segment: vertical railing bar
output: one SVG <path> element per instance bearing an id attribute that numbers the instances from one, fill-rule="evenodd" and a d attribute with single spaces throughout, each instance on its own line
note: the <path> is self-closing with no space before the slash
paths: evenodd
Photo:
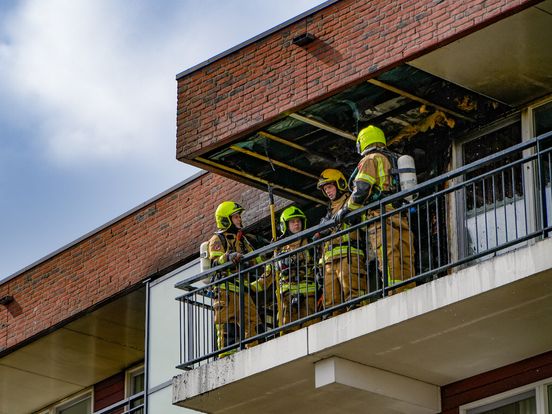
<path id="1" fill-rule="evenodd" d="M 398 263 L 402 264 L 404 259 L 403 244 L 403 225 L 402 227 L 403 212 L 401 209 L 399 212 L 398 222 L 399 226 L 398 244 L 399 246 L 399 258 Z M 400 266 L 400 268 L 396 270 L 394 268 L 393 272 L 394 276 L 400 272 L 401 277 L 401 281 L 402 279 L 407 276 L 402 274 L 402 270 L 404 266 Z M 397 261 L 395 257 L 393 257 L 393 264 Z"/>
<path id="2" fill-rule="evenodd" d="M 417 202 L 416 206 L 417 226 L 418 251 L 419 265 L 419 273 L 423 273 L 423 269 L 422 248 L 422 240 L 421 242 L 422 236 L 421 238 L 422 229 L 420 216 L 421 216 L 420 212 L 420 208 L 421 204 Z"/>
<path id="3" fill-rule="evenodd" d="M 477 194 L 476 189 L 475 182 L 472 184 L 473 188 L 473 215 L 475 219 L 475 243 L 476 247 L 475 251 L 477 255 L 480 253 L 479 232 L 479 228 L 477 210 Z"/>
<path id="4" fill-rule="evenodd" d="M 408 235 L 409 253 L 410 261 L 409 266 L 409 270 L 412 277 L 416 274 L 415 263 L 415 252 L 413 252 L 413 245 L 414 241 L 413 239 L 414 235 L 412 231 L 412 226 L 411 207 L 409 207 L 407 211 L 407 221 L 409 233 Z"/>
<path id="5" fill-rule="evenodd" d="M 482 179 L 483 208 L 484 216 L 485 236 L 486 250 L 490 249 L 489 248 L 489 229 L 488 225 L 487 208 L 486 186 L 486 178 Z"/>
<path id="6" fill-rule="evenodd" d="M 187 349 L 185 345 L 187 338 L 187 333 L 185 329 L 188 325 L 185 325 L 185 315 L 184 315 L 187 304 L 187 299 L 180 302 L 179 313 L 180 335 L 179 340 L 180 338 L 180 345 L 181 363 L 186 363 L 190 360 Z"/>
<path id="7" fill-rule="evenodd" d="M 495 177 L 494 173 L 491 177 L 492 188 L 493 204 L 493 212 L 495 227 L 494 225 L 495 231 L 495 246 L 499 245 L 498 231 L 497 210 L 497 196 L 495 178 Z"/>
<path id="8" fill-rule="evenodd" d="M 548 224 L 548 214 L 552 207 L 552 166 L 551 157 L 552 153 L 548 151 L 547 155 L 548 161 L 548 176 L 550 187 L 550 200 L 544 200 L 542 204 L 543 204 L 543 208 L 546 212 L 547 222 Z M 547 237 L 547 235 L 544 236 Z"/>
<path id="9" fill-rule="evenodd" d="M 379 217 L 381 229 L 381 233 L 382 259 L 382 269 L 383 291 L 383 296 L 387 296 L 387 289 L 389 286 L 389 269 L 387 257 L 387 236 L 386 221 L 384 205 L 380 201 L 379 206 L 379 210 L 380 214 Z"/>
<path id="10" fill-rule="evenodd" d="M 545 207 L 546 193 L 546 183 L 545 176 L 546 176 L 542 160 L 543 155 L 541 149 L 541 140 L 537 140 L 537 148 L 538 180 L 538 184 L 540 188 L 541 197 L 542 203 L 541 201 L 542 206 L 540 209 L 541 216 L 541 220 L 542 230 L 548 226 L 547 221 L 547 212 Z"/>
<path id="11" fill-rule="evenodd" d="M 440 215 L 439 200 L 439 196 L 437 196 L 436 199 L 436 228 L 437 250 L 437 267 L 441 267 L 441 257 L 440 236 Z"/>
<path id="12" fill-rule="evenodd" d="M 515 179 L 516 181 L 515 167 L 513 167 L 512 169 L 511 167 L 512 179 L 511 178 L 512 187 L 513 201 L 514 207 L 515 227 L 515 239 L 519 238 L 518 222 L 517 201 L 516 196 Z"/>
<path id="13" fill-rule="evenodd" d="M 431 246 L 431 232 L 430 230 L 431 226 L 430 207 L 429 200 L 427 200 L 426 203 L 426 228 L 427 232 L 426 236 L 427 240 L 428 264 L 428 270 L 432 270 L 433 268 L 433 258 Z"/>
<path id="14" fill-rule="evenodd" d="M 527 196 L 526 198 L 527 193 L 525 185 L 525 180 L 524 178 L 525 172 L 522 172 L 521 176 L 522 194 L 522 198 L 523 202 L 525 227 L 524 235 L 529 233 L 530 229 L 529 228 L 529 221 L 527 203 Z"/>
<path id="15" fill-rule="evenodd" d="M 501 171 L 501 182 L 503 197 L 504 212 L 505 234 L 505 240 L 506 244 L 509 241 L 508 228 L 507 205 L 507 198 L 505 182 L 504 173 L 505 175 L 505 170 Z"/>

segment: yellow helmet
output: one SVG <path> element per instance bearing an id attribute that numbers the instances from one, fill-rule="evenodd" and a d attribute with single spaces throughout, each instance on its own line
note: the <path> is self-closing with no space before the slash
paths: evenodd
<path id="1" fill-rule="evenodd" d="M 218 229 L 224 231 L 228 229 L 232 224 L 231 218 L 230 218 L 233 214 L 240 213 L 244 210 L 242 206 L 232 201 L 224 201 L 218 206 L 215 212 L 215 216 L 216 224 Z"/>
<path id="2" fill-rule="evenodd" d="M 336 169 L 330 169 L 326 169 L 322 172 L 320 176 L 317 184 L 317 188 L 321 190 L 323 186 L 330 183 L 334 183 L 339 191 L 345 191 L 347 188 L 347 181 L 345 177 L 342 172 Z"/>
<path id="3" fill-rule="evenodd" d="M 285 235 L 287 230 L 287 224 L 290 219 L 295 218 L 300 218 L 302 221 L 302 230 L 306 229 L 307 220 L 306 216 L 300 208 L 294 206 L 290 206 L 284 210 L 281 214 L 280 219 L 280 223 L 279 227 L 282 235 Z"/>
<path id="4" fill-rule="evenodd" d="M 384 133 L 380 128 L 370 125 L 359 132 L 356 143 L 357 151 L 360 155 L 367 148 L 372 145 L 376 143 L 381 143 L 386 145 L 386 139 Z"/>

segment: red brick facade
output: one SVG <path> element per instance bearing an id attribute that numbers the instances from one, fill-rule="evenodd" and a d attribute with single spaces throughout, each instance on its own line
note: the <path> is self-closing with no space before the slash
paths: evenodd
<path id="1" fill-rule="evenodd" d="M 11 295 L 15 300 L 6 307 L 0 305 L 0 353 L 122 291 L 163 270 L 187 260 L 198 254 L 199 244 L 210 236 L 215 229 L 214 220 L 214 208 L 225 199 L 235 200 L 248 209 L 243 216 L 245 224 L 251 223 L 269 214 L 266 193 L 216 175 L 207 173 L 177 188 L 42 262 L 0 285 L 0 297 Z"/>
<path id="2" fill-rule="evenodd" d="M 287 111 L 296 110 L 350 85 L 356 84 L 392 67 L 538 2 L 533 0 L 470 0 L 455 2 L 434 0 L 392 1 L 342 0 L 223 57 L 201 68 L 181 76 L 178 82 L 177 157 L 182 160 L 189 160 L 222 142 L 228 141 L 271 122 Z M 303 47 L 292 44 L 292 38 L 307 31 L 316 37 L 315 42 Z"/>

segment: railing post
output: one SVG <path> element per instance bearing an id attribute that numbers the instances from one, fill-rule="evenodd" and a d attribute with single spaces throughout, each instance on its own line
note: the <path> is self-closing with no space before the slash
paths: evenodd
<path id="1" fill-rule="evenodd" d="M 388 267 L 387 250 L 387 238 L 386 219 L 385 215 L 386 211 L 384 203 L 379 202 L 380 216 L 381 235 L 382 265 L 382 276 L 383 284 L 382 295 L 384 298 L 387 294 L 387 290 L 389 281 Z"/>
<path id="2" fill-rule="evenodd" d="M 547 209 L 546 200 L 547 202 L 546 193 L 546 179 L 545 181 L 546 173 L 545 169 L 542 159 L 543 155 L 541 153 L 541 139 L 537 139 L 536 147 L 537 157 L 537 177 L 540 189 L 540 199 L 538 205 L 540 210 L 541 228 L 543 231 L 543 237 L 547 237 L 547 233 L 544 229 L 548 228 L 548 222 Z"/>
<path id="3" fill-rule="evenodd" d="M 241 270 L 241 262 L 237 267 L 238 272 L 239 288 L 239 333 L 239 348 L 244 350 L 245 346 L 243 342 L 245 339 L 245 291 L 244 284 L 245 282 L 243 273 Z"/>

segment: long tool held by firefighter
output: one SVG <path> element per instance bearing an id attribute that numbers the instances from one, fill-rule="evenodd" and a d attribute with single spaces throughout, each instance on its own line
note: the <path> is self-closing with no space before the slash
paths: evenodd
<path id="1" fill-rule="evenodd" d="M 283 318 L 282 301 L 280 287 L 279 272 L 276 268 L 276 266 L 272 266 L 273 272 L 275 272 L 273 281 L 274 280 L 276 294 L 278 317 L 278 325 L 279 327 L 283 326 Z M 276 223 L 274 198 L 272 188 L 270 185 L 268 185 L 269 203 L 271 222 L 272 237 L 273 243 L 277 238 Z M 284 331 L 280 331 L 280 335 L 282 335 Z"/>

